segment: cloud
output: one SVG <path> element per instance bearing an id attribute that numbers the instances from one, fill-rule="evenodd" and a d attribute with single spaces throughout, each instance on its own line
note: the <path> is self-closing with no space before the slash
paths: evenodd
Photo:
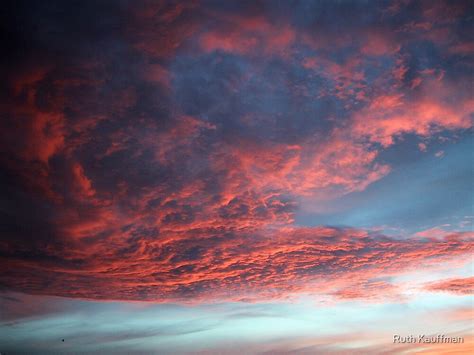
<path id="1" fill-rule="evenodd" d="M 317 294 L 332 293 L 341 298 L 378 297 L 394 286 L 376 279 L 403 273 L 420 266 L 431 267 L 443 261 L 466 259 L 472 247 L 469 234 L 452 234 L 443 239 L 399 240 L 350 229 L 318 228 L 293 228 L 282 231 L 269 229 L 266 233 L 245 231 L 246 227 L 236 231 L 224 230 L 187 231 L 180 234 L 167 232 L 156 235 L 138 237 L 141 230 L 132 225 L 129 230 L 116 235 L 104 236 L 91 242 L 85 237 L 75 243 L 75 249 L 70 246 L 57 255 L 51 250 L 42 250 L 43 258 L 34 258 L 19 254 L 16 250 L 4 251 L 3 262 L 8 262 L 10 268 L 2 277 L 2 283 L 17 291 L 86 298 L 197 302 L 196 301 L 285 298 L 294 294 L 304 293 Z M 100 223 L 86 229 L 90 233 L 101 227 Z"/>
<path id="2" fill-rule="evenodd" d="M 289 24 L 272 24 L 266 18 L 259 16 L 251 16 L 227 15 L 217 14 L 216 20 L 219 24 L 215 30 L 203 33 L 200 38 L 200 45 L 204 51 L 211 51 L 220 50 L 226 52 L 247 55 L 252 55 L 258 53 L 263 50 L 265 54 L 270 55 L 275 54 L 284 55 L 284 52 L 289 50 L 295 39 L 295 32 Z"/>
<path id="3" fill-rule="evenodd" d="M 66 8 L 59 1 L 52 5 L 10 8 L 3 17 L 11 35 L 8 44 L 10 62 L 2 62 L 3 82 L 0 131 L 0 177 L 2 194 L 6 196 L 1 215 L 0 264 L 6 267 L 0 278 L 5 287 L 25 292 L 89 298 L 170 301 L 275 298 L 313 290 L 309 285 L 320 284 L 320 292 L 347 299 L 365 296 L 376 299 L 382 290 L 396 294 L 398 288 L 382 277 L 418 266 L 466 256 L 471 244 L 467 234 L 454 232 L 439 239 L 397 239 L 349 228 L 297 227 L 293 224 L 303 197 L 317 204 L 364 189 L 389 174 L 393 167 L 382 158 L 384 151 L 401 142 L 406 135 L 415 135 L 427 142 L 446 131 L 459 132 L 472 128 L 472 100 L 465 89 L 470 80 L 465 59 L 467 43 L 456 23 L 464 21 L 467 13 L 458 9 L 433 29 L 447 34 L 441 39 L 427 37 L 426 27 L 414 25 L 427 18 L 439 18 L 440 8 L 424 5 L 403 16 L 404 3 L 391 8 L 398 18 L 384 19 L 383 3 L 373 6 L 312 3 L 270 8 L 257 4 L 175 3 L 100 4 Z M 342 284 L 351 280 L 352 290 Z"/>
<path id="4" fill-rule="evenodd" d="M 439 103 L 440 102 L 421 101 L 411 104 L 405 103 L 402 95 L 396 95 L 394 96 L 382 96 L 375 99 L 368 108 L 363 110 L 358 114 L 354 128 L 354 132 L 363 136 L 367 136 L 371 142 L 382 144 L 380 145 L 387 147 L 394 144 L 394 139 L 404 134 L 413 133 L 423 137 L 429 137 L 439 130 L 445 130 L 466 129 L 471 127 L 472 123 L 470 117 L 472 113 L 472 101 L 460 103 L 456 109 Z M 416 120 L 412 119 L 416 116 Z"/>
<path id="5" fill-rule="evenodd" d="M 466 278 L 450 279 L 442 280 L 431 283 L 426 286 L 427 290 L 435 292 L 448 292 L 460 295 L 468 295 L 474 293 L 474 277 Z"/>

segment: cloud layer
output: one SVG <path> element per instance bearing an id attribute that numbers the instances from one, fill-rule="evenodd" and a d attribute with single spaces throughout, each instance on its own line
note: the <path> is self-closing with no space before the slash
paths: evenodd
<path id="1" fill-rule="evenodd" d="M 0 178 L 2 193 L 0 259 L 2 287 L 24 292 L 88 298 L 169 301 L 284 298 L 297 292 L 331 294 L 342 299 L 368 297 L 397 292 L 389 277 L 420 265 L 429 266 L 443 261 L 462 260 L 472 252 L 472 234 L 458 231 L 441 238 L 393 238 L 353 228 L 331 227 L 298 227 L 293 224 L 301 198 L 310 198 L 316 206 L 347 193 L 359 192 L 390 173 L 392 166 L 380 155 L 411 135 L 420 140 L 421 150 L 447 132 L 463 133 L 471 129 L 474 103 L 468 89 L 472 82 L 472 40 L 469 36 L 469 2 L 434 2 L 354 3 L 303 2 L 291 8 L 266 2 L 240 3 L 191 2 L 187 4 L 141 1 L 136 3 L 92 2 L 65 4 L 21 3 L 7 6 L 2 25 L 10 32 L 1 69 L 3 74 L 0 132 Z"/>

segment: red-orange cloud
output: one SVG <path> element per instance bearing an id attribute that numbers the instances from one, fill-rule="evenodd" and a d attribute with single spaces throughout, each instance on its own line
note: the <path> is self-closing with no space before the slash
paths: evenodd
<path id="1" fill-rule="evenodd" d="M 330 228 L 293 228 L 285 230 L 249 231 L 233 231 L 224 227 L 214 230 L 190 230 L 180 233 L 152 234 L 138 238 L 137 229 L 132 226 L 128 231 L 91 240 L 84 237 L 64 247 L 60 254 L 51 249 L 42 251 L 46 258 L 26 259 L 15 250 L 6 251 L 2 261 L 3 266 L 9 265 L 2 277 L 2 283 L 15 290 L 25 292 L 89 298 L 195 302 L 202 301 L 285 298 L 294 294 L 305 293 L 316 295 L 331 294 L 344 299 L 350 298 L 379 297 L 394 287 L 385 281 L 376 281 L 382 277 L 389 277 L 417 268 L 421 265 L 434 267 L 439 262 L 467 258 L 472 250 L 472 237 L 467 234 L 452 234 L 444 239 L 398 240 L 349 229 L 345 230 Z M 125 228 L 117 226 L 116 232 Z M 96 224 L 94 228 L 100 228 L 100 224 Z M 49 286 L 44 289 L 45 281 Z"/>
<path id="2" fill-rule="evenodd" d="M 6 202 L 1 215 L 0 265 L 2 286 L 20 291 L 74 297 L 168 301 L 275 298 L 303 292 L 330 295 L 345 299 L 368 297 L 375 300 L 381 292 L 398 293 L 389 277 L 417 266 L 464 258 L 472 249 L 469 233 L 450 233 L 439 238 L 396 239 L 348 228 L 300 227 L 293 225 L 300 198 L 311 198 L 315 206 L 348 193 L 362 191 L 393 169 L 380 154 L 408 133 L 427 140 L 447 131 L 461 132 L 472 127 L 473 101 L 464 89 L 471 78 L 458 75 L 471 65 L 466 63 L 470 42 L 458 35 L 455 21 L 466 14 L 464 7 L 423 3 L 412 18 L 386 22 L 383 15 L 401 13 L 403 4 L 362 17 L 367 9 L 356 2 L 343 12 L 338 5 L 327 5 L 327 12 L 300 10 L 292 15 L 278 9 L 271 13 L 259 6 L 247 5 L 235 11 L 221 4 L 210 5 L 194 2 L 183 4 L 145 1 L 112 8 L 85 8 L 78 12 L 73 7 L 40 15 L 52 26 L 44 26 L 29 14 L 18 15 L 24 26 L 10 26 L 22 47 L 11 46 L 15 56 L 2 70 L 8 73 L 2 87 L 0 134 L 0 186 Z M 425 23 L 430 19 L 440 20 L 429 35 Z M 335 13 L 346 28 L 342 31 L 331 20 Z M 445 9 L 451 9 L 449 18 L 439 18 Z"/>

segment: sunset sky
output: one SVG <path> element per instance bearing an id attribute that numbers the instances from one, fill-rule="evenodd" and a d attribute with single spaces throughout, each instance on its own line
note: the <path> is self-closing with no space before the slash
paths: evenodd
<path id="1" fill-rule="evenodd" d="M 359 0 L 281 1 L 38 0 L 2 2 L 0 12 L 2 39 L 0 95 L 0 353 L 279 354 L 465 354 L 474 352 L 473 292 L 474 146 L 473 136 L 474 10 L 472 1 Z M 464 338 L 461 344 L 393 344 L 394 336 L 441 335 Z"/>

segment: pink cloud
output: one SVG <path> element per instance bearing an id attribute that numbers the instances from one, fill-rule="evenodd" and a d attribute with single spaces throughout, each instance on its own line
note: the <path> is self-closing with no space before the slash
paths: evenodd
<path id="1" fill-rule="evenodd" d="M 448 292 L 461 295 L 469 295 L 474 293 L 474 277 L 469 277 L 467 278 L 449 279 L 433 282 L 425 286 L 425 288 L 430 291 L 437 292 Z"/>
<path id="2" fill-rule="evenodd" d="M 288 25 L 283 25 L 277 26 L 270 23 L 263 17 L 254 17 L 224 16 L 220 15 L 218 21 L 224 21 L 222 27 L 216 30 L 204 32 L 200 37 L 200 45 L 203 50 L 209 52 L 216 50 L 221 50 L 227 52 L 246 55 L 258 54 L 261 50 L 267 54 L 273 54 L 277 53 L 282 54 L 289 48 L 295 39 L 295 31 Z"/>
<path id="3" fill-rule="evenodd" d="M 385 55 L 392 55 L 399 51 L 401 47 L 400 44 L 395 41 L 387 36 L 380 33 L 371 32 L 367 35 L 367 39 L 365 44 L 361 48 L 361 52 L 366 55 L 378 56 Z"/>
<path id="4" fill-rule="evenodd" d="M 303 30 L 287 21 L 273 21 L 259 13 L 251 15 L 227 14 L 201 8 L 198 4 L 141 3 L 130 9 L 129 19 L 120 32 L 120 44 L 96 51 L 97 58 L 66 58 L 67 66 L 50 57 L 51 66 L 32 65 L 9 75 L 6 86 L 10 90 L 1 127 L 2 166 L 11 174 L 19 209 L 11 213 L 19 220 L 0 244 L 0 263 L 7 271 L 1 276 L 2 284 L 24 292 L 102 299 L 139 299 L 163 301 L 205 301 L 288 297 L 300 293 L 318 293 L 344 299 L 377 298 L 385 292 L 394 296 L 400 291 L 388 278 L 413 268 L 467 257 L 472 247 L 469 233 L 425 231 L 413 239 L 402 240 L 370 234 L 363 230 L 316 227 L 306 228 L 293 226 L 299 199 L 311 197 L 315 205 L 365 188 L 390 173 L 392 167 L 380 160 L 381 152 L 406 134 L 414 134 L 427 141 L 441 132 L 472 128 L 473 103 L 440 68 L 420 69 L 411 79 L 406 32 L 358 24 L 353 32 Z M 232 88 L 220 102 L 221 88 L 203 94 L 200 86 L 193 94 L 178 93 L 176 62 L 211 56 L 215 50 L 243 57 L 253 70 L 238 76 L 246 84 L 254 74 L 262 75 L 270 58 L 286 68 L 281 76 L 286 100 L 275 100 L 291 108 L 286 112 L 274 113 L 272 104 L 259 105 L 266 98 L 262 89 L 256 90 L 256 104 L 240 91 L 251 87 L 224 82 Z M 422 22 L 409 22 L 409 31 L 421 31 L 414 37 L 432 41 L 437 48 L 448 48 L 442 55 L 467 54 L 471 44 L 454 41 L 452 28 L 436 28 L 426 34 L 430 18 L 447 27 L 461 13 L 456 6 L 422 3 Z M 396 15 L 406 4 L 399 1 L 387 10 Z M 286 127 L 299 124 L 296 137 L 286 135 Z M 39 223 L 38 231 L 23 228 L 22 221 Z M 298 123 L 301 100 L 309 109 Z M 378 61 L 377 56 L 387 56 L 387 68 Z M 276 138 L 269 128 L 285 132 Z M 118 66 L 117 52 L 125 56 Z M 426 151 L 426 143 L 420 143 L 419 150 Z M 315 79 L 313 89 L 306 76 Z M 185 107 L 192 100 L 197 108 Z M 206 69 L 198 66 L 193 75 Z"/>
<path id="5" fill-rule="evenodd" d="M 368 138 L 371 142 L 380 143 L 383 147 L 387 147 L 393 144 L 395 138 L 407 133 L 412 133 L 424 137 L 428 137 L 440 130 L 446 130 L 465 129 L 472 126 L 472 122 L 469 116 L 473 111 L 473 103 L 470 101 L 466 101 L 454 107 L 449 106 L 439 102 L 430 101 L 426 99 L 422 101 L 414 103 L 407 102 L 402 95 L 395 95 L 391 96 L 382 96 L 374 100 L 368 108 L 364 109 L 356 115 L 355 121 L 353 129 L 353 133 L 359 136 Z"/>
<path id="6" fill-rule="evenodd" d="M 102 241 L 98 238 L 92 245 L 85 236 L 62 252 L 61 261 L 56 263 L 52 253 L 50 262 L 34 261 L 25 262 L 20 259 L 9 259 L 10 269 L 2 277 L 3 283 L 18 291 L 74 297 L 105 299 L 118 299 L 189 302 L 246 299 L 262 300 L 275 298 L 285 298 L 302 293 L 331 294 L 341 299 L 368 297 L 378 298 L 389 291 L 396 294 L 396 286 L 374 279 L 396 275 L 415 269 L 422 264 L 426 267 L 434 266 L 443 261 L 467 259 L 472 247 L 469 234 L 455 233 L 441 240 L 401 240 L 371 236 L 364 231 L 327 228 L 293 228 L 278 230 L 271 229 L 251 232 L 252 228 L 242 226 L 238 236 L 228 227 L 229 238 L 220 238 L 218 230 L 205 232 L 191 229 L 181 232 L 166 232 L 157 239 L 142 239 L 134 241 L 122 233 Z M 76 234 L 95 229 L 98 233 L 105 225 L 110 230 L 110 223 L 102 222 L 104 218 L 97 218 L 97 223 L 69 232 Z M 54 275 L 47 290 L 41 287 L 41 274 Z M 117 220 L 118 226 L 129 222 Z M 76 262 L 80 262 L 80 269 L 74 266 Z M 349 287 L 351 282 L 358 287 Z M 230 222 L 234 221 L 230 213 Z"/>

